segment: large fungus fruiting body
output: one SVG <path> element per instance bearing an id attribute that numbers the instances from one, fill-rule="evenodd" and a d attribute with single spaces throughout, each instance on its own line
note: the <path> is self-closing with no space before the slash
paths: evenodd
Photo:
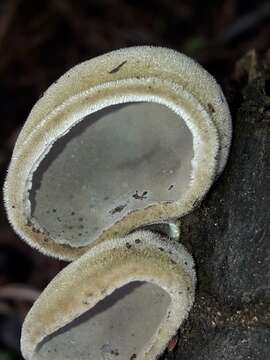
<path id="1" fill-rule="evenodd" d="M 23 325 L 22 338 L 22 352 L 26 359 L 90 360 L 154 360 L 164 349 L 169 339 L 173 336 L 191 308 L 194 299 L 195 275 L 193 260 L 183 247 L 151 232 L 139 231 L 126 237 L 106 241 L 85 254 L 62 271 L 47 287 L 31 309 Z"/>
<path id="2" fill-rule="evenodd" d="M 67 260 L 75 260 L 51 282 L 34 305 L 25 321 L 22 332 L 22 351 L 27 360 L 49 359 L 140 360 L 155 359 L 164 349 L 167 342 L 186 317 L 194 299 L 195 277 L 192 257 L 174 240 L 179 239 L 178 219 L 196 207 L 225 166 L 231 139 L 231 119 L 224 95 L 215 80 L 198 64 L 184 55 L 165 48 L 144 46 L 118 50 L 87 61 L 71 69 L 47 90 L 32 110 L 16 142 L 4 189 L 4 196 L 8 217 L 16 232 L 29 244 L 46 254 Z"/>
<path id="3" fill-rule="evenodd" d="M 115 236 L 122 236 L 145 224 L 177 218 L 192 210 L 204 196 L 214 180 L 224 167 L 227 158 L 231 135 L 231 122 L 227 103 L 218 84 L 200 65 L 184 55 L 165 48 L 143 46 L 118 50 L 87 61 L 71 69 L 47 90 L 32 110 L 18 138 L 8 173 L 5 189 L 5 200 L 9 219 L 17 232 L 31 245 L 47 254 L 68 260 L 73 260 L 102 240 Z"/>

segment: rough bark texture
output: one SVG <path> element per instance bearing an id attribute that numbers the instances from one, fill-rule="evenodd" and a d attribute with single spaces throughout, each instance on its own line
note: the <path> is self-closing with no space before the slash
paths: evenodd
<path id="1" fill-rule="evenodd" d="M 164 359 L 193 360 L 236 360 L 240 359 L 269 360 L 270 348 L 270 250 L 269 236 L 270 178 L 269 156 L 270 150 L 270 123 L 269 65 L 265 62 L 258 64 L 256 60 L 256 54 L 251 52 L 239 63 L 241 71 L 237 68 L 236 78 L 241 78 L 242 97 L 237 97 L 237 90 L 231 100 L 234 130 L 230 157 L 225 170 L 198 209 L 182 219 L 182 241 L 194 256 L 197 266 L 198 284 L 196 301 L 189 318 L 180 330 L 178 346 L 166 355 Z M 247 71 L 249 79 L 247 85 L 243 79 L 242 72 Z M 255 59 L 255 65 L 250 61 Z"/>

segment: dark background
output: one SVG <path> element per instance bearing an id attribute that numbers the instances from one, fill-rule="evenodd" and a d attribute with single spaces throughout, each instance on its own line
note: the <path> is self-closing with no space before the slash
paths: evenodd
<path id="1" fill-rule="evenodd" d="M 173 48 L 195 58 L 211 73 L 217 78 L 229 100 L 233 102 L 238 85 L 235 81 L 235 64 L 249 49 L 255 49 L 259 54 L 265 52 L 270 44 L 270 2 L 254 0 L 184 0 L 180 1 L 172 0 L 94 0 L 90 1 L 54 0 L 41 1 L 35 0 L 0 0 L 0 154 L 1 188 L 16 138 L 31 108 L 45 89 L 69 68 L 82 61 L 117 48 L 144 44 L 159 45 Z M 0 213 L 0 360 L 21 359 L 19 352 L 20 327 L 23 319 L 37 295 L 65 264 L 41 255 L 23 243 L 12 230 L 6 219 L 1 194 Z M 169 353 L 167 358 L 173 358 Z M 177 359 L 182 359 L 180 354 Z"/>

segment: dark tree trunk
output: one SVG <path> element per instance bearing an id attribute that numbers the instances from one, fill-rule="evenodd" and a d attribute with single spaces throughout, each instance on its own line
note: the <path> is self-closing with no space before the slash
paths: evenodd
<path id="1" fill-rule="evenodd" d="M 235 80 L 229 86 L 234 90 L 229 99 L 233 117 L 233 140 L 229 159 L 225 170 L 197 210 L 181 220 L 181 237 L 184 244 L 194 256 L 197 266 L 198 283 L 195 304 L 188 319 L 180 331 L 178 345 L 173 352 L 168 352 L 164 359 L 195 360 L 236 360 L 241 359 L 268 360 L 270 352 L 270 255 L 269 228 L 270 188 L 270 97 L 269 88 L 270 61 L 266 59 L 258 64 L 255 53 L 251 52 L 241 60 L 236 68 Z"/>

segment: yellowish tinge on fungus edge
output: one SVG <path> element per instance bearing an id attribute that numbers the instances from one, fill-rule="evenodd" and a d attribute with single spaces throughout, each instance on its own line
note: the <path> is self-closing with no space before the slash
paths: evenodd
<path id="1" fill-rule="evenodd" d="M 57 275 L 44 291 L 29 312 L 23 325 L 21 342 L 23 355 L 28 360 L 55 359 L 60 360 L 87 359 L 124 360 L 136 358 L 138 360 L 151 360 L 161 353 L 186 317 L 193 303 L 196 279 L 193 260 L 183 246 L 151 232 L 138 231 L 126 237 L 105 241 L 92 249 Z"/>
<path id="2" fill-rule="evenodd" d="M 186 317 L 193 303 L 196 280 L 193 260 L 183 246 L 173 240 L 179 240 L 178 219 L 196 207 L 226 164 L 231 138 L 231 118 L 225 98 L 219 86 L 209 73 L 187 56 L 166 48 L 144 46 L 117 50 L 87 61 L 72 68 L 48 89 L 33 108 L 16 142 L 4 189 L 5 204 L 9 220 L 17 233 L 28 243 L 45 254 L 68 260 L 77 259 L 54 278 L 35 303 L 26 318 L 22 328 L 21 347 L 26 360 L 56 359 L 151 360 L 160 354 Z"/>
<path id="3" fill-rule="evenodd" d="M 32 110 L 17 140 L 6 180 L 4 194 L 8 217 L 16 232 L 32 246 L 47 254 L 68 260 L 76 259 L 96 244 L 108 238 L 124 235 L 137 228 L 147 224 L 177 218 L 192 210 L 204 196 L 217 175 L 223 168 L 227 158 L 231 135 L 231 120 L 227 104 L 220 88 L 212 77 L 198 64 L 184 55 L 165 48 L 144 46 L 118 50 L 75 66 L 48 89 Z"/>

